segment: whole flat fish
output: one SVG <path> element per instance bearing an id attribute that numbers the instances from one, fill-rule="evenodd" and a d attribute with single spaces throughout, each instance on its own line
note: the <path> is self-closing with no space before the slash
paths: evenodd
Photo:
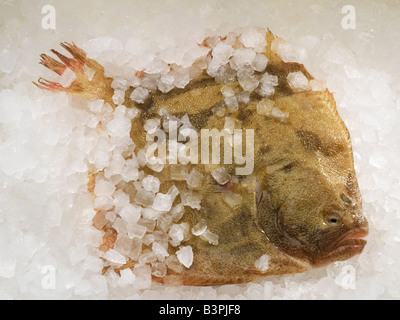
<path id="1" fill-rule="evenodd" d="M 265 35 L 265 49 L 255 55 L 259 65 L 241 65 L 240 54 L 251 54 L 240 41 L 240 36 L 226 44 L 223 37 L 207 38 L 199 47 L 210 49 L 206 55 L 194 63 L 204 66 L 184 87 L 167 90 L 147 88 L 143 100 L 133 99 L 138 91 L 132 86 L 127 88 L 121 102 L 116 104 L 112 78 L 105 76 L 103 67 L 74 44 L 64 43 L 60 45 L 73 56 L 68 57 L 52 49 L 59 61 L 43 53 L 41 63 L 61 76 L 68 70 L 74 72 L 74 80 L 67 86 L 39 78 L 37 87 L 56 92 L 62 92 L 91 101 L 101 99 L 114 108 L 121 104 L 128 108 L 138 108 L 139 116 L 133 118 L 130 135 L 137 150 L 144 149 L 154 143 L 150 125 L 155 122 L 170 140 L 158 135 L 158 158 L 164 151 L 171 155 L 175 150 L 175 157 L 164 157 L 161 167 L 140 164 L 144 175 L 157 178 L 160 183 L 156 196 L 147 205 L 141 197 L 151 191 L 143 191 L 140 182 L 134 181 L 118 185 L 141 210 L 139 220 L 155 223 L 146 231 L 148 241 L 142 242 L 140 250 L 150 257 L 152 251 L 157 253 L 157 259 L 130 258 L 121 266 L 114 268 L 117 272 L 124 269 L 147 264 L 152 266 L 153 281 L 189 285 L 210 285 L 248 282 L 270 275 L 304 272 L 308 269 L 347 259 L 361 253 L 366 243 L 363 238 L 368 234 L 368 223 L 362 213 L 361 197 L 354 168 L 350 135 L 337 110 L 333 95 L 325 88 L 316 88 L 310 85 L 316 81 L 300 63 L 283 61 L 272 44 L 277 39 L 269 30 Z M 100 249 L 105 252 L 114 248 L 118 233 L 112 222 L 101 224 L 104 236 Z M 218 56 L 215 42 L 233 48 L 230 60 L 211 73 L 212 60 Z M 195 153 L 188 158 L 180 157 L 175 147 L 189 140 L 192 144 L 184 150 Z M 93 193 L 98 172 L 94 170 L 90 175 L 89 191 Z M 147 73 L 142 70 L 135 75 L 140 79 L 146 79 Z M 179 133 L 186 133 L 185 139 L 178 140 Z M 105 212 L 99 210 L 96 219 Z M 165 141 L 163 150 L 159 141 Z"/>

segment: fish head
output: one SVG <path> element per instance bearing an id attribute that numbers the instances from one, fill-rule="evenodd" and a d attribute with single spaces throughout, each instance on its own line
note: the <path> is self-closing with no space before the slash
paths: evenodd
<path id="1" fill-rule="evenodd" d="M 308 260 L 311 265 L 316 266 L 324 265 L 334 261 L 345 260 L 362 252 L 366 242 L 363 238 L 368 234 L 368 223 L 362 212 L 361 200 L 358 192 L 351 191 L 348 187 L 354 185 L 353 175 L 349 175 L 348 182 L 345 184 L 335 181 L 313 168 L 291 168 L 292 174 L 285 173 L 286 186 L 283 180 L 280 188 L 288 188 L 290 192 L 282 192 L 277 197 L 272 190 L 264 191 L 258 204 L 258 222 L 269 240 L 289 255 L 299 258 Z M 294 180 L 288 183 L 288 179 Z"/>
<path id="2" fill-rule="evenodd" d="M 288 143 L 282 142 L 283 148 L 275 147 L 274 155 L 280 158 L 266 172 L 260 180 L 260 191 L 257 209 L 257 215 L 258 223 L 268 239 L 283 251 L 291 256 L 306 260 L 314 267 L 325 265 L 335 261 L 344 260 L 362 252 L 366 242 L 363 238 L 368 235 L 368 223 L 362 212 L 362 203 L 354 166 L 350 136 L 348 132 L 340 118 L 335 117 L 325 125 L 317 122 L 303 122 L 296 127 L 296 119 L 292 120 L 293 126 L 282 135 L 288 137 Z"/>
<path id="3" fill-rule="evenodd" d="M 326 177 L 314 171 L 305 170 L 303 179 L 314 180 L 302 185 L 300 189 L 290 195 L 282 204 L 276 212 L 275 222 L 276 232 L 280 233 L 279 240 L 284 250 L 295 256 L 306 259 L 314 266 L 327 264 L 334 261 L 347 259 L 357 254 L 361 253 L 366 243 L 362 238 L 368 234 L 368 223 L 362 213 L 360 201 L 349 192 L 345 185 L 339 184 L 332 185 L 330 181 L 325 181 Z"/>

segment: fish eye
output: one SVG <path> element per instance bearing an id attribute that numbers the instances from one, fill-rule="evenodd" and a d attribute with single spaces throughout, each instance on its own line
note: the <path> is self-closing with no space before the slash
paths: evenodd
<path id="1" fill-rule="evenodd" d="M 340 216 L 336 214 L 328 214 L 325 219 L 328 224 L 328 225 L 332 226 L 336 226 L 340 225 L 341 221 Z"/>
<path id="2" fill-rule="evenodd" d="M 345 203 L 350 204 L 352 203 L 351 199 L 344 194 L 343 192 L 341 195 L 341 198 Z"/>

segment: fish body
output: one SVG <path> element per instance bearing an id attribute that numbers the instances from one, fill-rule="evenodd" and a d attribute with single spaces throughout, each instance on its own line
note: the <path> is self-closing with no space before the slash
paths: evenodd
<path id="1" fill-rule="evenodd" d="M 354 168 L 350 135 L 337 110 L 333 95 L 327 90 L 295 90 L 288 80 L 290 74 L 300 72 L 309 82 L 314 79 L 302 64 L 284 62 L 271 46 L 276 36 L 267 31 L 265 56 L 269 59 L 266 69 L 257 75 L 266 74 L 273 77 L 275 84 L 274 93 L 266 97 L 254 91 L 247 95 L 236 78 L 224 83 L 203 72 L 183 88 L 176 88 L 166 93 L 155 90 L 144 103 L 138 104 L 129 98 L 134 88 L 127 89 L 124 104 L 127 108 L 137 107 L 141 115 L 132 120 L 131 137 L 138 149 L 149 145 L 149 136 L 144 126 L 149 119 L 170 120 L 187 116 L 197 133 L 215 129 L 221 132 L 227 129 L 227 118 L 215 111 L 226 102 L 223 90 L 243 95 L 236 108 L 229 113 L 230 132 L 251 130 L 253 134 L 251 173 L 238 174 L 236 163 L 201 163 L 199 153 L 194 163 L 167 163 L 159 173 L 144 165 L 143 171 L 158 178 L 161 183 L 159 192 L 167 194 L 174 185 L 181 192 L 194 193 L 200 200 L 199 207 L 187 205 L 177 223 L 191 230 L 178 245 L 167 245 L 169 256 L 178 256 L 186 249 L 192 252 L 193 259 L 188 267 L 172 263 L 163 276 L 152 275 L 155 281 L 169 284 L 210 285 L 248 282 L 270 275 L 304 272 L 310 268 L 322 266 L 338 260 L 344 260 L 361 253 L 366 243 L 362 238 L 368 234 L 368 223 L 362 213 L 361 197 Z M 61 75 L 67 66 L 77 74 L 77 78 L 67 89 L 56 84 L 39 78 L 39 87 L 53 91 L 62 91 L 88 100 L 103 99 L 114 107 L 112 79 L 104 76 L 104 68 L 73 44 L 63 44 L 64 48 L 72 54 L 73 58 L 68 58 L 53 50 L 63 63 L 43 54 L 41 63 Z M 104 229 L 104 242 L 100 248 L 104 251 L 113 248 L 118 233 L 107 223 Z M 95 70 L 95 80 L 89 81 L 83 71 L 85 65 Z M 129 184 L 121 188 L 133 198 L 137 190 Z M 135 266 L 139 261 L 131 260 L 116 271 Z M 191 173 L 197 182 L 188 187 L 186 178 Z M 93 177 L 88 189 L 93 192 L 95 181 Z M 212 145 L 206 147 L 212 154 Z M 203 142 L 199 135 L 198 146 Z M 224 137 L 218 145 L 223 146 Z"/>

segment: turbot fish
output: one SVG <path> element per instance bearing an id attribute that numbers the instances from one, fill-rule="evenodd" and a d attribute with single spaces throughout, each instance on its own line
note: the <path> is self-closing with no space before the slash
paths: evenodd
<path id="1" fill-rule="evenodd" d="M 227 37 L 206 38 L 199 46 L 207 52 L 204 57 L 195 61 L 201 71 L 193 76 L 187 84 L 167 90 L 147 87 L 148 95 L 140 102 L 132 98 L 135 85 L 127 88 L 121 102 L 116 102 L 112 78 L 107 76 L 104 67 L 71 42 L 60 44 L 72 57 L 53 51 L 59 60 L 42 53 L 40 63 L 62 76 L 67 69 L 75 74 L 74 81 L 66 85 L 40 78 L 36 86 L 56 93 L 60 92 L 91 101 L 101 99 L 113 108 L 121 104 L 128 109 L 136 108 L 140 114 L 132 120 L 130 136 L 137 151 L 158 141 L 149 139 L 148 120 L 158 120 L 161 124 L 170 123 L 166 132 L 170 145 L 163 149 L 168 151 L 161 170 L 154 170 L 153 166 L 140 163 L 143 174 L 158 178 L 160 196 L 174 193 L 173 205 L 159 209 L 153 202 L 148 205 L 160 214 L 153 219 L 170 219 L 171 223 L 166 227 L 157 222 L 146 234 L 156 234 L 152 243 L 150 236 L 141 245 L 141 252 L 153 252 L 157 238 L 165 252 L 152 261 L 130 258 L 121 266 L 107 266 L 104 271 L 111 267 L 117 272 L 140 265 L 160 263 L 167 266 L 165 272 L 152 274 L 153 281 L 170 284 L 193 285 L 215 285 L 250 282 L 271 275 L 298 273 L 347 259 L 361 253 L 366 243 L 364 237 L 368 235 L 368 223 L 362 212 L 362 203 L 354 166 L 350 135 L 337 110 L 333 94 L 328 89 L 309 86 L 316 81 L 302 63 L 285 61 L 277 52 L 277 38 L 268 30 L 265 34 L 266 46 L 256 54 L 259 61 L 267 61 L 263 68 L 240 64 L 241 60 L 232 58 L 235 50 L 246 49 L 238 34 L 236 38 L 230 37 L 226 45 L 233 49 L 225 64 L 218 65 L 215 72 L 211 72 L 213 60 L 219 53 L 214 49 L 217 43 L 224 43 Z M 197 136 L 191 138 L 197 147 L 191 161 L 182 162 L 180 157 L 167 157 L 174 150 L 171 135 L 177 128 L 172 125 L 174 119 L 187 119 Z M 109 221 L 100 227 L 105 234 L 99 249 L 105 252 L 114 248 L 119 233 Z M 137 181 L 117 185 L 134 203 L 139 189 Z M 176 241 L 171 230 L 174 224 L 180 226 L 186 226 L 189 231 Z M 88 190 L 94 195 L 97 171 L 93 170 L 89 175 Z M 147 78 L 146 70 L 138 70 L 135 76 L 140 80 Z M 186 196 L 191 193 L 198 205 L 185 203 Z M 181 202 L 182 214 L 173 216 Z M 189 184 L 191 176 L 202 182 Z M 159 143 L 158 151 L 152 153 L 155 158 L 161 155 Z M 295 77 L 303 81 L 304 85 L 296 85 Z M 213 139 L 212 132 L 219 134 L 219 139 Z M 216 145 L 222 151 L 215 152 Z"/>

